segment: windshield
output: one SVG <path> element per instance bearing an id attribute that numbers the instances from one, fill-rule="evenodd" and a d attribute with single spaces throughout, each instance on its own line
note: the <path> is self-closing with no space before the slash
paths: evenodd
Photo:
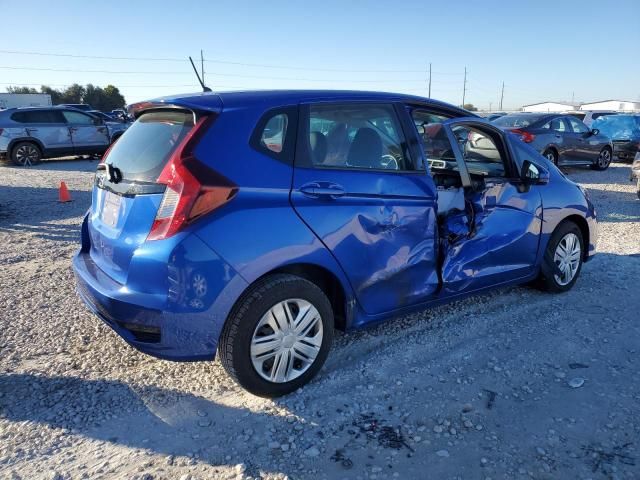
<path id="1" fill-rule="evenodd" d="M 106 162 L 121 170 L 123 180 L 135 181 L 155 182 L 166 163 L 177 146 L 194 126 L 194 118 L 193 113 L 186 111 L 162 111 L 145 113 L 139 117 L 114 145 L 106 158 Z"/>
<path id="2" fill-rule="evenodd" d="M 607 115 L 599 118 L 593 122 L 592 127 L 593 129 L 597 129 L 603 134 L 613 139 L 628 139 L 634 137 L 640 136 L 640 116 L 632 115 Z"/>
<path id="3" fill-rule="evenodd" d="M 503 127 L 511 127 L 515 128 L 520 127 L 527 127 L 539 120 L 542 117 L 539 115 L 505 115 L 493 121 L 495 125 Z"/>

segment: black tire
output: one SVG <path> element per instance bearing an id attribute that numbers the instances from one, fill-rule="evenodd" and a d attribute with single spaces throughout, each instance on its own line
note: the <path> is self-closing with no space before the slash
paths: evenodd
<path id="1" fill-rule="evenodd" d="M 580 274 L 583 262 L 585 249 L 584 242 L 580 228 L 574 223 L 570 221 L 565 221 L 559 225 L 553 233 L 548 243 L 541 266 L 541 271 L 536 285 L 543 290 L 556 293 L 566 292 L 571 289 L 577 280 Z M 579 240 L 580 250 L 580 254 L 576 271 L 571 281 L 563 285 L 555 276 L 559 271 L 554 259 L 555 253 L 559 243 L 570 233 L 575 234 Z"/>
<path id="2" fill-rule="evenodd" d="M 558 154 L 556 150 L 552 148 L 548 148 L 541 154 L 545 157 L 555 165 L 557 166 L 558 164 Z"/>
<path id="3" fill-rule="evenodd" d="M 234 307 L 223 329 L 218 346 L 218 352 L 222 365 L 230 376 L 241 386 L 253 394 L 264 397 L 277 397 L 293 392 L 307 383 L 315 376 L 325 362 L 332 344 L 334 324 L 334 318 L 331 304 L 322 290 L 313 283 L 303 278 L 288 274 L 274 274 L 259 280 L 247 291 Z M 257 326 L 264 314 L 275 305 L 287 299 L 302 299 L 312 304 L 320 315 L 323 331 L 321 347 L 314 361 L 302 375 L 288 382 L 277 383 L 266 380 L 255 369 L 251 357 L 251 342 Z"/>
<path id="4" fill-rule="evenodd" d="M 640 177 L 637 181 L 637 195 L 640 200 Z"/>
<path id="5" fill-rule="evenodd" d="M 606 147 L 601 150 L 597 160 L 590 167 L 595 170 L 602 171 L 606 170 L 610 165 L 612 158 L 612 153 L 610 147 Z"/>
<path id="6" fill-rule="evenodd" d="M 14 164 L 20 166 L 29 166 L 39 164 L 42 158 L 42 153 L 38 145 L 33 142 L 26 141 L 24 142 L 20 142 L 13 146 L 11 153 L 11 159 Z"/>

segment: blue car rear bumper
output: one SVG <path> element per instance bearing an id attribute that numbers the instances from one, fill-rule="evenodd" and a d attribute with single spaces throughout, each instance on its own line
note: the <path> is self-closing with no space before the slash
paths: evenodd
<path id="1" fill-rule="evenodd" d="M 168 264 L 166 279 L 152 279 L 159 284 L 166 284 L 166 294 L 137 292 L 113 280 L 97 267 L 88 251 L 79 251 L 73 259 L 73 264 L 78 294 L 91 311 L 101 319 L 128 343 L 135 348 L 145 353 L 159 358 L 178 361 L 214 360 L 218 339 L 225 321 L 235 301 L 247 285 L 244 280 L 233 272 L 210 248 L 205 246 L 197 237 L 191 236 L 188 241 L 189 252 L 200 251 L 199 261 L 180 259 Z M 195 274 L 205 277 L 207 294 L 196 298 L 190 294 L 188 286 Z"/>

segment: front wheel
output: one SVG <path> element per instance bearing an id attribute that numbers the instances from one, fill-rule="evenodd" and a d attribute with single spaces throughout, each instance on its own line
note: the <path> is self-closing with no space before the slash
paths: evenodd
<path id="1" fill-rule="evenodd" d="M 326 359 L 332 343 L 334 323 L 332 307 L 324 292 L 312 282 L 293 275 L 277 274 L 261 280 L 252 287 L 237 304 L 224 327 L 218 348 L 221 361 L 228 374 L 245 389 L 254 394 L 265 397 L 277 397 L 294 391 L 309 382 L 318 372 Z"/>
<path id="2" fill-rule="evenodd" d="M 540 286 L 545 290 L 552 292 L 564 292 L 570 290 L 576 282 L 582 267 L 584 252 L 584 245 L 581 231 L 574 222 L 566 222 L 559 225 L 550 238 L 543 260 L 539 281 Z"/>
<path id="3" fill-rule="evenodd" d="M 38 164 L 41 160 L 42 154 L 38 146 L 31 142 L 20 142 L 14 146 L 11 152 L 11 158 L 13 163 L 20 166 L 29 166 Z"/>
<path id="4" fill-rule="evenodd" d="M 604 148 L 600 153 L 597 160 L 592 166 L 593 169 L 601 171 L 606 170 L 609 166 L 611 162 L 611 152 L 608 148 Z"/>

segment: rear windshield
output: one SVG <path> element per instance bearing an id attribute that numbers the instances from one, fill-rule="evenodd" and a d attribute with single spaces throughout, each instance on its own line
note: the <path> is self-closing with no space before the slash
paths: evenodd
<path id="1" fill-rule="evenodd" d="M 495 125 L 503 127 L 527 127 L 538 121 L 542 117 L 539 115 L 505 115 L 493 121 Z"/>
<path id="2" fill-rule="evenodd" d="M 123 179 L 132 181 L 155 182 L 174 150 L 195 124 L 193 113 L 185 111 L 160 111 L 146 113 L 140 116 L 125 133 L 114 145 L 105 161 L 120 169 Z"/>

